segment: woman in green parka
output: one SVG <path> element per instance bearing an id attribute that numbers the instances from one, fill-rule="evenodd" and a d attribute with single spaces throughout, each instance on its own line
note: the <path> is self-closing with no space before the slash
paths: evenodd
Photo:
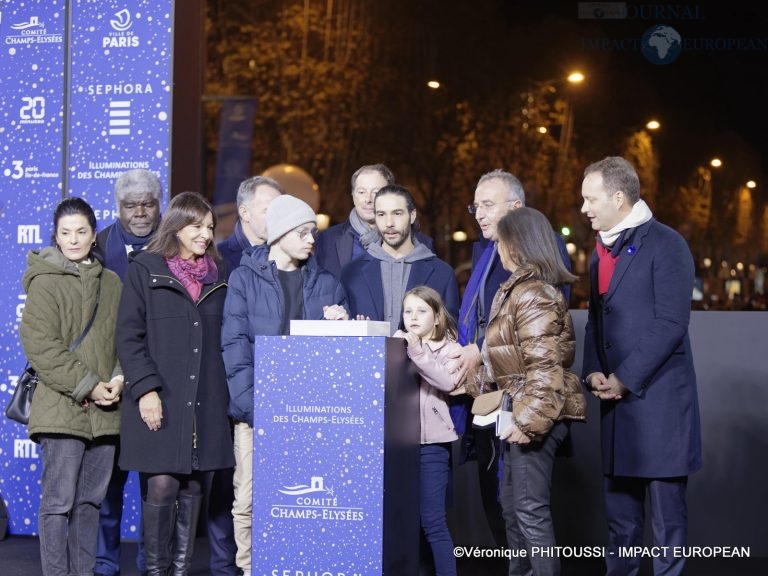
<path id="1" fill-rule="evenodd" d="M 53 213 L 54 246 L 29 252 L 22 282 L 27 296 L 20 327 L 21 342 L 28 360 L 40 377 L 32 403 L 28 431 L 31 439 L 40 444 L 42 457 L 41 497 L 38 521 L 43 576 L 93 573 L 100 505 L 105 495 L 110 476 L 120 422 L 119 402 L 124 380 L 116 355 L 114 338 L 121 283 L 117 275 L 103 267 L 91 254 L 96 238 L 96 218 L 90 205 L 79 197 L 62 200 Z M 69 348 L 85 331 L 92 317 L 93 321 L 86 335 L 73 351 Z"/>

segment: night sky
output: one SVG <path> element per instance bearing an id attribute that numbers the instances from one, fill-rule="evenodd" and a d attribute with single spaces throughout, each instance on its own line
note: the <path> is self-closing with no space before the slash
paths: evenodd
<path id="1" fill-rule="evenodd" d="M 660 19 L 655 17 L 618 20 L 578 19 L 578 2 L 520 2 L 508 0 L 476 0 L 472 2 L 446 2 L 427 19 L 440 47 L 437 68 L 457 92 L 493 89 L 501 83 L 519 87 L 526 79 L 541 80 L 563 76 L 576 67 L 586 74 L 588 80 L 574 92 L 577 147 L 589 154 L 619 153 L 610 146 L 654 116 L 663 124 L 653 139 L 660 152 L 662 180 L 680 182 L 717 154 L 737 179 L 761 179 L 761 174 L 768 174 L 768 140 L 765 136 L 768 99 L 768 50 L 684 50 L 674 62 L 663 66 L 650 63 L 639 50 L 589 50 L 589 45 L 599 39 L 638 41 L 654 25 L 672 26 L 683 39 L 762 39 L 768 45 L 768 8 L 740 2 L 689 4 L 691 13 L 700 19 Z M 669 6 L 664 4 L 643 4 L 646 11 L 656 6 Z"/>

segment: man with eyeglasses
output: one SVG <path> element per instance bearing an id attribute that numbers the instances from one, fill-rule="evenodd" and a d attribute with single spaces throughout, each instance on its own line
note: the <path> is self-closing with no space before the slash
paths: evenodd
<path id="1" fill-rule="evenodd" d="M 319 234 L 315 247 L 315 252 L 319 265 L 339 278 L 343 267 L 351 261 L 365 255 L 368 246 L 381 240 L 375 224 L 374 205 L 374 197 L 381 188 L 395 182 L 395 177 L 388 167 L 381 163 L 361 166 L 351 177 L 352 200 L 354 205 L 347 220 L 331 227 Z M 417 232 L 418 240 L 432 250 L 432 239 Z"/>
<path id="2" fill-rule="evenodd" d="M 122 172 L 115 184 L 115 197 L 118 213 L 118 219 L 99 233 L 97 237 L 95 252 L 107 268 L 113 271 L 123 280 L 128 266 L 128 254 L 134 251 L 143 250 L 152 237 L 160 222 L 162 193 L 161 183 L 155 174 L 142 168 Z M 113 576 L 120 573 L 121 527 L 124 489 L 129 473 L 121 470 L 117 465 L 119 454 L 119 443 L 116 450 L 112 474 L 106 495 L 100 509 L 98 537 L 94 575 Z M 140 571 L 145 572 L 144 564 L 142 531 L 138 530 L 139 546 L 136 562 Z"/>
<path id="3" fill-rule="evenodd" d="M 509 278 L 510 273 L 503 268 L 497 249 L 497 225 L 501 218 L 510 211 L 525 206 L 525 192 L 519 179 L 509 172 L 498 169 L 483 175 L 479 180 L 475 191 L 474 202 L 468 206 L 469 212 L 475 216 L 483 237 L 473 245 L 472 272 L 464 292 L 458 320 L 459 342 L 464 347 L 455 356 L 459 363 L 462 379 L 482 364 L 480 353 L 493 299 L 501 284 Z M 476 455 L 478 467 L 481 498 L 487 521 L 496 545 L 501 548 L 507 548 L 506 527 L 498 497 L 499 489 L 498 467 L 501 446 L 494 429 L 474 429 L 468 424 L 462 439 L 463 457 L 472 451 Z M 553 231 L 564 262 L 570 271 L 571 262 L 562 237 Z M 561 287 L 567 302 L 570 294 L 567 284 Z"/>
<path id="4" fill-rule="evenodd" d="M 235 500 L 233 508 L 238 566 L 246 576 L 251 576 L 251 535 L 254 398 L 253 383 L 259 360 L 253 357 L 254 336 L 288 335 L 291 319 L 347 319 L 346 296 L 339 282 L 333 275 L 319 267 L 312 252 L 317 233 L 316 216 L 311 207 L 300 199 L 286 194 L 279 196 L 270 202 L 266 214 L 267 244 L 256 247 L 241 260 L 241 265 L 231 273 L 225 303 L 222 330 L 222 348 L 230 395 L 229 415 L 235 422 L 235 449 L 236 471 L 234 481 Z"/>
<path id="5" fill-rule="evenodd" d="M 381 188 L 376 195 L 374 203 L 375 221 L 381 240 L 368 246 L 367 253 L 362 257 L 352 261 L 343 268 L 341 275 L 341 281 L 348 296 L 350 310 L 354 316 L 390 322 L 392 334 L 402 325 L 402 302 L 405 292 L 416 286 L 425 285 L 432 287 L 440 294 L 448 310 L 455 318 L 459 305 L 458 288 L 453 269 L 445 262 L 441 260 L 424 244 L 415 238 L 414 229 L 417 214 L 413 198 L 409 191 L 401 186 L 393 184 Z"/>

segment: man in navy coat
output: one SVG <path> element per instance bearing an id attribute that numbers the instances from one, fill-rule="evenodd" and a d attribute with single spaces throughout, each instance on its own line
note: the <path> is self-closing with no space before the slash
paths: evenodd
<path id="1" fill-rule="evenodd" d="M 618 547 L 642 546 L 645 497 L 650 499 L 654 545 L 667 552 L 653 559 L 654 574 L 681 575 L 685 559 L 674 557 L 673 548 L 687 545 L 687 517 L 686 496 L 687 476 L 701 467 L 701 442 L 696 380 L 688 332 L 694 275 L 694 263 L 687 243 L 677 232 L 655 220 L 648 205 L 639 197 L 639 179 L 633 167 L 622 157 L 608 157 L 587 167 L 582 185 L 583 209 L 599 237 L 590 264 L 591 289 L 583 365 L 584 383 L 601 402 L 601 432 L 605 506 L 608 524 L 609 552 L 606 556 L 607 575 L 638 574 L 641 556 L 620 557 Z"/>
<path id="2" fill-rule="evenodd" d="M 376 226 L 373 206 L 376 193 L 383 187 L 395 183 L 395 177 L 389 168 L 383 164 L 373 164 L 360 167 L 351 177 L 351 193 L 354 206 L 346 220 L 320 233 L 316 240 L 315 249 L 315 256 L 320 266 L 339 278 L 343 267 L 352 260 L 365 256 L 368 245 L 382 242 Z M 433 245 L 431 238 L 416 231 L 415 235 L 419 242 L 431 250 Z"/>
<path id="3" fill-rule="evenodd" d="M 265 244 L 267 235 L 266 228 L 266 212 L 271 201 L 285 193 L 280 184 L 271 178 L 263 176 L 254 176 L 243 181 L 239 186 L 236 201 L 238 216 L 238 220 L 231 235 L 217 245 L 221 257 L 228 262 L 230 272 L 240 265 L 243 252 L 250 249 L 254 246 Z"/>
<path id="4" fill-rule="evenodd" d="M 374 208 L 376 226 L 381 238 L 379 242 L 370 244 L 365 255 L 347 264 L 341 271 L 341 282 L 347 295 L 351 317 L 366 317 L 370 319 L 390 322 L 392 334 L 401 325 L 402 301 L 405 292 L 416 286 L 425 285 L 432 287 L 440 294 L 449 312 L 455 317 L 459 307 L 458 286 L 453 270 L 450 265 L 440 259 L 425 245 L 414 238 L 413 230 L 417 215 L 412 195 L 404 187 L 393 184 L 384 187 L 376 194 Z"/>
<path id="5" fill-rule="evenodd" d="M 482 237 L 473 245 L 472 272 L 463 296 L 461 310 L 458 318 L 459 342 L 464 347 L 456 355 L 464 375 L 481 365 L 481 350 L 493 300 L 501 284 L 509 279 L 511 273 L 504 269 L 497 251 L 498 234 L 496 225 L 508 212 L 525 206 L 526 200 L 523 185 L 517 177 L 507 171 L 496 169 L 481 176 L 476 187 L 473 204 L 468 207 L 470 213 L 476 217 Z M 499 458 L 502 447 L 493 429 L 469 429 L 463 431 L 463 452 L 473 454 L 476 459 L 481 500 L 487 521 L 496 545 L 501 548 L 507 548 L 506 527 L 498 499 L 499 487 Z M 562 237 L 552 231 L 566 266 L 570 271 L 571 262 Z M 567 302 L 570 294 L 569 284 L 560 288 Z M 457 419 L 461 409 L 455 399 L 453 406 Z M 470 410 L 465 406 L 468 415 Z"/>

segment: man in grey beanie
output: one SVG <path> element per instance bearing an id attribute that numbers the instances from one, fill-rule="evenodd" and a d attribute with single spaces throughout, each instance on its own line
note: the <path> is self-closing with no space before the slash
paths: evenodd
<path id="1" fill-rule="evenodd" d="M 286 194 L 272 200 L 266 213 L 267 244 L 256 247 L 241 260 L 241 265 L 230 274 L 222 330 L 222 347 L 230 394 L 229 414 L 235 422 L 234 438 L 236 466 L 234 481 L 235 497 L 233 511 L 237 548 L 237 564 L 246 576 L 251 575 L 251 520 L 253 445 L 253 425 L 269 415 L 253 414 L 253 392 L 254 372 L 259 370 L 258 359 L 253 358 L 253 338 L 258 335 L 288 335 L 291 319 L 347 319 L 346 296 L 338 280 L 318 265 L 312 253 L 317 232 L 316 215 L 310 206 L 301 200 Z"/>

